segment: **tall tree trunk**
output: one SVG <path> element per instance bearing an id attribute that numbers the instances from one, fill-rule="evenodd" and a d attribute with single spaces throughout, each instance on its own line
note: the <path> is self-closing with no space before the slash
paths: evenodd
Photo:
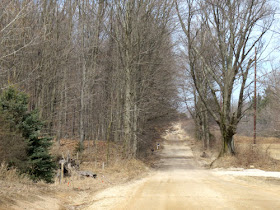
<path id="1" fill-rule="evenodd" d="M 82 78 L 81 82 L 80 97 L 81 95 L 80 102 L 81 107 L 80 114 L 80 143 L 84 143 L 83 142 L 85 138 L 85 127 L 84 123 L 85 119 L 84 120 L 85 104 L 85 92 L 86 74 L 86 67 L 85 60 L 86 59 L 82 58 Z"/>
<path id="2" fill-rule="evenodd" d="M 130 69 L 128 65 L 126 68 L 126 75 L 125 96 L 125 105 L 124 124 L 124 132 L 125 142 L 124 140 L 125 152 L 127 156 L 128 156 L 130 152 L 131 132 L 131 93 L 131 80 Z M 127 66 L 129 62 L 129 58 L 127 58 Z"/>
<path id="3" fill-rule="evenodd" d="M 133 124 L 133 138 L 132 153 L 133 157 L 136 158 L 137 150 L 137 129 L 138 125 L 137 127 L 138 121 L 137 123 L 138 115 L 138 111 L 136 102 L 135 102 L 133 111 L 134 115 Z"/>
<path id="4" fill-rule="evenodd" d="M 129 0 L 127 0 L 125 8 L 126 8 L 125 21 L 125 41 L 124 39 L 125 45 L 125 97 L 125 107 L 124 122 L 125 148 L 125 152 L 128 157 L 131 153 L 131 142 L 132 128 L 131 130 L 132 122 L 132 103 L 133 95 L 132 97 L 133 92 L 132 87 L 132 14 L 131 14 L 133 7 L 133 2 Z"/>
<path id="5" fill-rule="evenodd" d="M 85 114 L 85 107 L 86 109 L 85 103 L 86 83 L 86 61 L 85 42 L 85 8 L 84 1 L 82 1 L 82 5 L 79 5 L 79 18 L 81 22 L 81 27 L 80 35 L 82 40 L 81 45 L 81 58 L 80 56 L 82 67 L 82 74 L 80 92 L 80 137 L 80 141 L 81 145 L 82 145 L 85 138 L 85 118 L 84 120 Z"/>

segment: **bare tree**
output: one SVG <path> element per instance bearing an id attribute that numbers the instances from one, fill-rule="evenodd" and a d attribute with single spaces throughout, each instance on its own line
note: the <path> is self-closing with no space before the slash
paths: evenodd
<path id="1" fill-rule="evenodd" d="M 58 141 L 64 137 L 79 139 L 82 144 L 85 139 L 100 139 L 109 141 L 117 141 L 124 144 L 126 157 L 136 157 L 139 143 L 147 143 L 140 139 L 145 131 L 147 123 L 159 118 L 167 116 L 176 109 L 176 93 L 174 58 L 172 50 L 171 28 L 173 1 L 127 0 L 120 1 L 88 0 L 48 0 L 26 1 L 17 0 L 13 1 L 1 1 L 0 10 L 4 12 L 0 19 L 0 49 L 1 55 L 0 66 L 1 88 L 7 86 L 8 82 L 17 85 L 30 94 L 30 109 L 38 109 L 40 117 L 46 121 L 45 131 L 55 136 Z"/>
<path id="2" fill-rule="evenodd" d="M 200 1 L 188 0 L 184 2 L 187 7 L 186 13 L 182 13 L 176 0 L 176 4 L 177 12 L 180 23 L 187 40 L 190 70 L 194 84 L 202 102 L 219 126 L 223 140 L 223 147 L 221 154 L 228 152 L 232 154 L 235 154 L 233 136 L 236 132 L 237 125 L 241 119 L 244 111 L 243 106 L 245 98 L 244 92 L 248 84 L 248 77 L 249 71 L 253 62 L 253 54 L 252 52 L 255 47 L 259 47 L 258 53 L 260 52 L 261 42 L 263 36 L 268 30 L 273 20 L 273 10 L 270 6 L 268 1 L 254 0 L 248 0 L 244 1 L 238 0 L 229 1 L 223 0 L 222 1 L 214 0 Z M 215 106 L 209 106 L 199 82 L 199 75 L 195 64 L 198 60 L 203 64 L 202 73 L 209 87 Z M 210 44 L 211 48 L 200 49 L 196 43 L 200 43 L 197 39 L 197 34 L 200 29 L 203 25 L 203 30 L 207 30 L 207 40 Z M 238 105 L 236 110 L 231 110 L 231 100 L 234 89 L 238 86 L 239 91 L 238 96 Z M 222 103 L 220 106 L 219 95 L 222 95 Z M 215 55 L 215 60 L 209 58 L 210 55 Z M 213 82 L 209 81 L 210 78 L 205 75 L 210 75 Z"/>

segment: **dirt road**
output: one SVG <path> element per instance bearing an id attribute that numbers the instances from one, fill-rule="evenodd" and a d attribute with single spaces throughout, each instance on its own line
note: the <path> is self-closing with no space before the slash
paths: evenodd
<path id="1" fill-rule="evenodd" d="M 250 179 L 246 180 L 237 179 L 229 175 L 218 175 L 213 171 L 200 168 L 194 159 L 193 154 L 188 144 L 188 138 L 178 123 L 165 137 L 164 148 L 161 153 L 161 160 L 158 164 L 158 169 L 149 176 L 141 180 L 121 186 L 114 187 L 104 191 L 94 196 L 93 200 L 86 209 L 120 209 L 137 210 L 168 209 L 172 210 L 181 209 L 276 209 L 280 209 L 280 184 L 270 184 L 266 182 L 255 181 Z"/>

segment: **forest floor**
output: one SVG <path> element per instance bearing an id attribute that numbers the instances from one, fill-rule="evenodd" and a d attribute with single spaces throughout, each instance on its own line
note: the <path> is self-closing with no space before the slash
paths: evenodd
<path id="1" fill-rule="evenodd" d="M 186 133 L 186 129 L 183 129 L 182 123 L 176 123 L 164 133 L 164 141 L 161 146 L 160 150 L 155 152 L 153 161 L 158 160 L 150 167 L 142 162 L 137 160 L 126 161 L 120 160 L 114 162 L 109 166 L 103 170 L 99 166 L 97 171 L 98 175 L 98 179 L 88 178 L 70 178 L 65 180 L 60 184 L 57 183 L 49 185 L 42 183 L 34 184 L 26 182 L 0 181 L 0 209 L 96 209 L 173 209 L 280 209 L 280 172 L 267 172 L 255 169 L 248 169 L 227 167 L 212 169 L 208 169 L 207 161 L 211 161 L 215 155 L 208 152 L 209 158 L 201 157 L 201 148 L 197 147 L 197 142 Z M 84 170 L 95 169 L 93 162 L 85 162 L 81 165 Z"/>

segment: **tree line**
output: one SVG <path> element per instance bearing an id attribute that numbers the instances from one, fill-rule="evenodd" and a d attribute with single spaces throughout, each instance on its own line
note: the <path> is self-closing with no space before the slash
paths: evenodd
<path id="1" fill-rule="evenodd" d="M 183 85 L 184 100 L 195 122 L 197 137 L 203 140 L 205 148 L 209 148 L 210 136 L 209 126 L 210 122 L 215 122 L 219 127 L 221 133 L 223 145 L 220 155 L 227 153 L 235 154 L 234 141 L 233 137 L 237 131 L 238 125 L 248 109 L 252 106 L 248 106 L 252 92 L 252 81 L 254 80 L 251 74 L 256 63 L 255 52 L 259 58 L 264 49 L 264 35 L 269 31 L 274 19 L 275 8 L 270 0 L 209 0 L 205 1 L 193 0 L 187 0 L 182 2 L 176 1 L 176 10 L 183 34 L 182 41 L 183 49 L 181 53 L 181 67 L 184 71 L 185 78 L 188 82 Z M 233 98 L 237 102 L 233 103 Z"/>
<path id="2" fill-rule="evenodd" d="M 28 110 L 38 110 L 39 118 L 45 121 L 44 132 L 54 136 L 58 142 L 62 138 L 79 138 L 81 143 L 86 139 L 99 139 L 123 143 L 125 157 L 136 157 L 138 144 L 146 144 L 139 137 L 145 130 L 148 122 L 167 117 L 174 113 L 178 104 L 175 77 L 174 53 L 171 33 L 173 29 L 172 21 L 173 9 L 173 2 L 165 0 L 128 0 L 122 1 L 92 0 L 37 0 L 33 1 L 25 0 L 5 0 L 0 2 L 0 82 L 1 91 L 6 90 L 11 84 L 29 95 Z"/>

